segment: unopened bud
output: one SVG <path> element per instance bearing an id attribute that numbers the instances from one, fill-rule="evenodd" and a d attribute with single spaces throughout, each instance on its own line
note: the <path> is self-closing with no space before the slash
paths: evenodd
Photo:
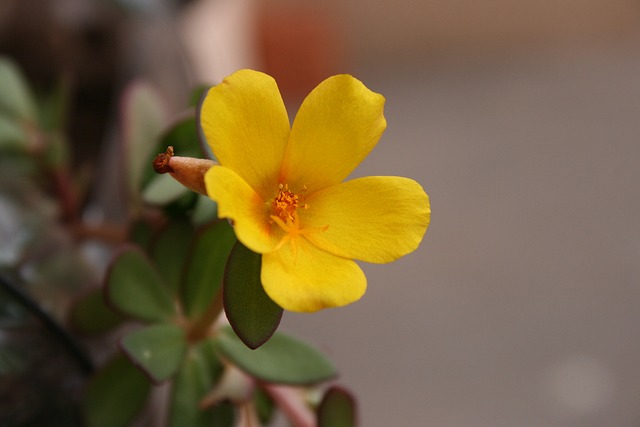
<path id="1" fill-rule="evenodd" d="M 183 185 L 191 190 L 207 196 L 204 180 L 204 174 L 213 166 L 217 163 L 209 159 L 203 159 L 187 157 L 174 156 L 173 146 L 169 146 L 165 153 L 158 154 L 153 161 L 153 165 L 155 172 L 161 174 L 168 173 L 175 179 Z"/>

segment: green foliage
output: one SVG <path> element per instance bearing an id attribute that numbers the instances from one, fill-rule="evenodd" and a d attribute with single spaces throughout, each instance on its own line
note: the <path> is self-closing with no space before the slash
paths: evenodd
<path id="1" fill-rule="evenodd" d="M 177 181 L 172 178 L 170 174 L 163 174 L 161 175 L 157 175 L 151 178 L 149 183 L 146 186 L 142 194 L 143 201 L 151 205 L 160 206 L 175 202 L 190 191 Z"/>
<path id="2" fill-rule="evenodd" d="M 260 283 L 261 257 L 238 242 L 231 224 L 217 220 L 217 204 L 207 197 L 190 192 L 168 175 L 156 175 L 150 166 L 154 155 L 173 145 L 176 156 L 213 157 L 203 139 L 196 110 L 182 115 L 169 124 L 164 102 L 153 87 L 139 81 L 129 86 L 121 101 L 122 152 L 124 156 L 123 184 L 132 207 L 125 233 L 127 242 L 112 259 L 104 279 L 104 290 L 86 292 L 87 277 L 80 257 L 68 257 L 69 250 L 57 250 L 29 266 L 39 280 L 64 279 L 74 291 L 69 311 L 63 313 L 79 336 L 89 335 L 110 353 L 115 342 L 112 332 L 128 318 L 145 323 L 138 329 L 130 329 L 119 341 L 122 352 L 109 361 L 88 383 L 83 401 L 83 417 L 88 427 L 129 427 L 144 408 L 153 383 L 170 382 L 168 427 L 235 426 L 235 406 L 224 387 L 218 387 L 225 367 L 239 367 L 231 370 L 246 380 L 248 399 L 253 399 L 262 423 L 268 423 L 277 407 L 260 385 L 265 382 L 309 386 L 336 376 L 334 366 L 315 349 L 291 337 L 276 332 L 284 311 L 269 299 Z M 45 181 L 39 178 L 62 172 L 68 188 L 47 198 L 51 205 L 38 201 L 36 212 L 52 212 L 44 230 L 54 228 L 61 205 L 64 211 L 65 196 L 80 201 L 69 216 L 82 228 L 84 194 L 76 187 L 91 188 L 94 183 L 86 181 L 88 176 L 68 170 L 70 154 L 67 133 L 70 86 L 63 81 L 49 93 L 36 99 L 14 62 L 0 57 L 0 162 L 14 166 L 24 160 L 35 187 Z M 346 422 L 354 403 L 338 391 L 324 397 L 318 425 L 351 426 Z M 30 372 L 10 346 L 0 356 L 0 372 Z M 214 389 L 223 399 L 213 407 L 201 407 L 201 403 Z M 192 92 L 189 105 L 199 107 L 203 94 L 209 88 L 202 86 Z M 231 328 L 217 326 L 221 297 Z M 81 240 L 69 226 L 69 241 Z M 41 194 L 49 194 L 56 185 L 43 186 Z M 28 231 L 35 241 L 46 235 Z M 22 252 L 9 260 L 22 262 Z M 31 193 L 19 187 L 18 194 Z"/>
<path id="3" fill-rule="evenodd" d="M 168 286 L 162 278 L 147 256 L 134 246 L 126 246 L 114 259 L 107 273 L 105 290 L 108 301 L 113 307 L 124 314 L 143 321 L 160 321 L 169 320 L 175 316 L 174 302 L 170 293 Z"/>
<path id="4" fill-rule="evenodd" d="M 83 334 L 92 335 L 105 333 L 113 329 L 117 326 L 122 323 L 123 319 L 106 305 L 103 292 L 97 289 L 85 295 L 72 306 L 70 312 L 70 321 L 75 330 Z"/>
<path id="5" fill-rule="evenodd" d="M 190 258 L 186 267 L 182 292 L 184 307 L 187 316 L 193 318 L 202 315 L 210 304 L 215 295 L 221 287 L 225 266 L 230 251 L 236 241 L 235 235 L 230 225 L 225 221 L 218 221 L 202 229 L 194 241 L 190 254 Z"/>
<path id="6" fill-rule="evenodd" d="M 191 216 L 192 220 L 195 225 L 203 225 L 207 223 L 211 222 L 212 218 L 217 218 L 217 203 L 208 197 L 202 195 L 198 195 L 197 200 L 195 205 Z"/>
<path id="7" fill-rule="evenodd" d="M 317 415 L 318 427 L 356 427 L 357 421 L 355 401 L 352 395 L 344 389 L 333 386 L 327 390 L 317 410 Z"/>
<path id="8" fill-rule="evenodd" d="M 0 56 L 0 114 L 30 122 L 35 122 L 37 116 L 36 103 L 31 91 L 18 67 L 10 59 Z"/>
<path id="9" fill-rule="evenodd" d="M 157 324 L 132 332 L 121 340 L 121 347 L 134 364 L 143 370 L 154 382 L 159 383 L 168 379 L 174 375 L 181 366 L 187 347 L 185 332 L 181 327 L 171 324 Z"/>
<path id="10" fill-rule="evenodd" d="M 280 333 L 275 333 L 270 340 L 256 350 L 251 350 L 244 345 L 230 328 L 224 328 L 218 339 L 221 353 L 227 358 L 244 371 L 260 380 L 279 384 L 306 385 L 313 384 L 333 378 L 336 374 L 335 368 L 320 352 L 305 343 Z"/>
<path id="11" fill-rule="evenodd" d="M 234 425 L 234 410 L 228 403 L 222 403 L 211 408 L 202 409 L 199 404 L 208 391 L 217 383 L 222 372 L 222 365 L 216 353 L 214 340 L 205 340 L 197 345 L 193 346 L 187 355 L 183 364 L 174 381 L 170 404 L 169 427 L 207 427 L 211 426 L 230 427 Z"/>
<path id="12" fill-rule="evenodd" d="M 151 255 L 156 267 L 174 295 L 178 293 L 183 268 L 194 233 L 193 227 L 185 218 L 173 220 L 158 233 L 151 247 Z"/>
<path id="13" fill-rule="evenodd" d="M 24 147 L 25 147 L 28 141 L 28 135 L 24 126 L 17 120 L 1 113 L 0 114 L 0 149 L 5 150 L 11 150 L 18 151 Z"/>
<path id="14" fill-rule="evenodd" d="M 147 398 L 150 388 L 150 383 L 146 376 L 132 365 L 124 356 L 119 356 L 114 359 L 93 378 L 89 385 L 84 402 L 84 416 L 87 427 L 127 427 L 136 415 L 142 408 Z"/>
<path id="15" fill-rule="evenodd" d="M 284 310 L 271 300 L 263 289 L 260 277 L 261 271 L 261 255 L 253 252 L 237 241 L 230 255 L 227 264 L 224 280 L 224 304 L 226 315 L 233 329 L 239 338 L 251 349 L 256 349 L 269 340 L 279 325 Z"/>

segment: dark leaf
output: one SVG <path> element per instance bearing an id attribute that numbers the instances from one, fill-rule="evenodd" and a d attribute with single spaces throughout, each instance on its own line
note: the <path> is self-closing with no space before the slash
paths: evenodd
<path id="1" fill-rule="evenodd" d="M 154 262 L 161 274 L 164 280 L 169 286 L 172 293 L 177 294 L 180 283 L 182 273 L 190 244 L 193 238 L 194 230 L 190 223 L 183 219 L 177 219 L 170 222 L 158 235 L 152 245 L 151 254 Z"/>
<path id="2" fill-rule="evenodd" d="M 106 285 L 105 289 L 107 300 L 113 307 L 122 313 L 143 321 L 159 321 L 171 319 L 175 313 L 174 302 L 169 292 L 167 284 L 163 281 L 158 272 L 147 257 L 137 248 L 133 246 L 126 246 L 113 260 L 106 276 Z"/>
<path id="3" fill-rule="evenodd" d="M 204 313 L 216 294 L 220 289 L 227 259 L 236 240 L 234 232 L 230 225 L 225 221 L 218 221 L 202 229 L 197 236 L 191 248 L 190 255 L 183 282 L 183 300 L 185 311 L 190 318 L 198 317 Z"/>
<path id="4" fill-rule="evenodd" d="M 146 376 L 132 365 L 124 356 L 120 355 L 113 360 L 91 380 L 84 401 L 84 416 L 87 427 L 127 427 L 144 405 L 150 389 L 150 383 Z"/>
<path id="5" fill-rule="evenodd" d="M 70 321 L 74 329 L 80 333 L 89 335 L 106 333 L 122 323 L 123 318 L 106 305 L 103 292 L 99 288 L 85 295 L 72 306 L 70 312 Z"/>
<path id="6" fill-rule="evenodd" d="M 351 394 L 344 389 L 334 386 L 327 390 L 317 410 L 318 427 L 354 427 L 357 425 L 356 406 L 355 400 Z"/>
<path id="7" fill-rule="evenodd" d="M 261 255 L 253 252 L 237 241 L 230 255 L 224 277 L 224 289 L 223 293 L 225 313 L 233 329 L 239 338 L 251 349 L 255 349 L 266 343 L 276 330 L 282 317 L 283 309 L 271 300 L 263 289 L 260 277 L 261 271 Z"/>

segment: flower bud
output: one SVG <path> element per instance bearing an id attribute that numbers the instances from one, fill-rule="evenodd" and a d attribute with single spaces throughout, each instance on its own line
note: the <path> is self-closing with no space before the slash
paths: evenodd
<path id="1" fill-rule="evenodd" d="M 211 167 L 218 164 L 212 160 L 187 157 L 174 156 L 173 146 L 169 146 L 165 153 L 161 153 L 156 156 L 153 161 L 153 165 L 155 172 L 161 174 L 168 173 L 175 179 L 183 185 L 191 190 L 207 196 L 206 188 L 204 182 L 204 175 Z"/>

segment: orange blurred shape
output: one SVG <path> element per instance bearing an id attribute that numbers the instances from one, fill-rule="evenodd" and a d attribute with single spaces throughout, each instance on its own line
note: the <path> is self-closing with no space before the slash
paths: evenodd
<path id="1" fill-rule="evenodd" d="M 324 79 L 334 74 L 343 72 L 343 52 L 345 48 L 345 40 L 336 21 L 339 12 L 305 6 L 283 7 L 270 7 L 264 6 L 259 9 L 257 22 L 258 50 L 257 54 L 261 64 L 261 69 L 275 78 L 285 99 L 291 101 L 299 101 Z"/>

